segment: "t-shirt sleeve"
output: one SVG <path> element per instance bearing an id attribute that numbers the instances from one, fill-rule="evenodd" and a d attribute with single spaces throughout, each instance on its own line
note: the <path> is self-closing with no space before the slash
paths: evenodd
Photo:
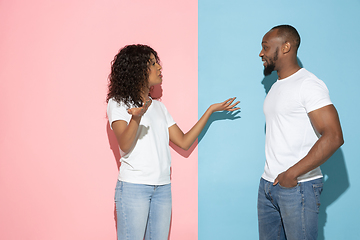
<path id="1" fill-rule="evenodd" d="M 128 115 L 127 109 L 125 105 L 120 103 L 120 104 L 115 101 L 116 100 L 110 99 L 108 103 L 107 110 L 107 114 L 111 130 L 112 128 L 112 123 L 115 121 L 119 120 L 123 120 L 127 122 L 128 124 L 131 119 L 131 115 L 129 113 Z"/>
<path id="2" fill-rule="evenodd" d="M 303 82 L 303 84 L 301 88 L 301 101 L 305 108 L 307 113 L 318 109 L 328 105 L 332 104 L 331 100 L 330 99 L 329 92 L 324 82 L 318 79 L 308 79 Z"/>
<path id="3" fill-rule="evenodd" d="M 168 128 L 175 124 L 176 124 L 176 123 L 167 109 L 163 103 L 161 103 L 162 108 L 166 119 L 167 125 Z"/>

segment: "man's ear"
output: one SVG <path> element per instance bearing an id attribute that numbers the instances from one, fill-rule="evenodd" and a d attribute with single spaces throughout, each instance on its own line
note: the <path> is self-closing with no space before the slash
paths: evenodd
<path id="1" fill-rule="evenodd" d="M 291 46 L 290 42 L 285 42 L 282 46 L 282 50 L 283 54 L 285 54 L 289 52 L 290 52 Z"/>

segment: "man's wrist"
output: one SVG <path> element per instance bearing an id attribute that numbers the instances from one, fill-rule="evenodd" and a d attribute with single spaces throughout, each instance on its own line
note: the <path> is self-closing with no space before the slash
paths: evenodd
<path id="1" fill-rule="evenodd" d="M 297 179 L 298 177 L 298 175 L 296 169 L 293 168 L 295 167 L 291 167 L 286 171 L 288 176 L 293 179 Z"/>

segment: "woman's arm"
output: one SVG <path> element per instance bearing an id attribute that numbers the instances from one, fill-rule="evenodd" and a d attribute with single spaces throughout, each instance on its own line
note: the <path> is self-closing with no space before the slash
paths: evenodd
<path id="1" fill-rule="evenodd" d="M 143 107 L 137 108 L 132 108 L 128 110 L 128 113 L 132 115 L 132 117 L 128 125 L 127 122 L 123 120 L 114 121 L 112 124 L 112 128 L 114 132 L 118 142 L 120 148 L 124 153 L 128 153 L 132 147 L 134 143 L 136 135 L 140 122 L 141 118 L 151 104 L 150 100 L 145 103 Z"/>
<path id="2" fill-rule="evenodd" d="M 188 150 L 197 138 L 205 126 L 210 117 L 212 113 L 219 111 L 229 111 L 231 112 L 240 109 L 239 107 L 234 107 L 240 102 L 238 101 L 232 104 L 236 98 L 231 98 L 221 103 L 212 104 L 206 111 L 196 124 L 186 133 L 184 134 L 180 128 L 175 124 L 169 127 L 169 136 L 171 141 L 176 145 L 185 150 Z"/>

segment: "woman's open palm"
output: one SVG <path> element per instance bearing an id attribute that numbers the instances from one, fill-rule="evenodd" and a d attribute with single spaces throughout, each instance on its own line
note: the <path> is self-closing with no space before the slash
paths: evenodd
<path id="1" fill-rule="evenodd" d="M 147 100 L 143 106 L 138 108 L 131 108 L 127 110 L 129 114 L 133 115 L 134 116 L 140 117 L 143 116 L 151 104 L 152 102 L 151 98 L 150 100 Z"/>
<path id="2" fill-rule="evenodd" d="M 225 100 L 224 102 L 212 104 L 211 106 L 211 110 L 214 112 L 221 111 L 228 111 L 232 112 L 240 109 L 240 108 L 235 106 L 241 102 L 239 101 L 232 103 L 234 102 L 236 98 L 234 98 L 236 97 Z"/>

